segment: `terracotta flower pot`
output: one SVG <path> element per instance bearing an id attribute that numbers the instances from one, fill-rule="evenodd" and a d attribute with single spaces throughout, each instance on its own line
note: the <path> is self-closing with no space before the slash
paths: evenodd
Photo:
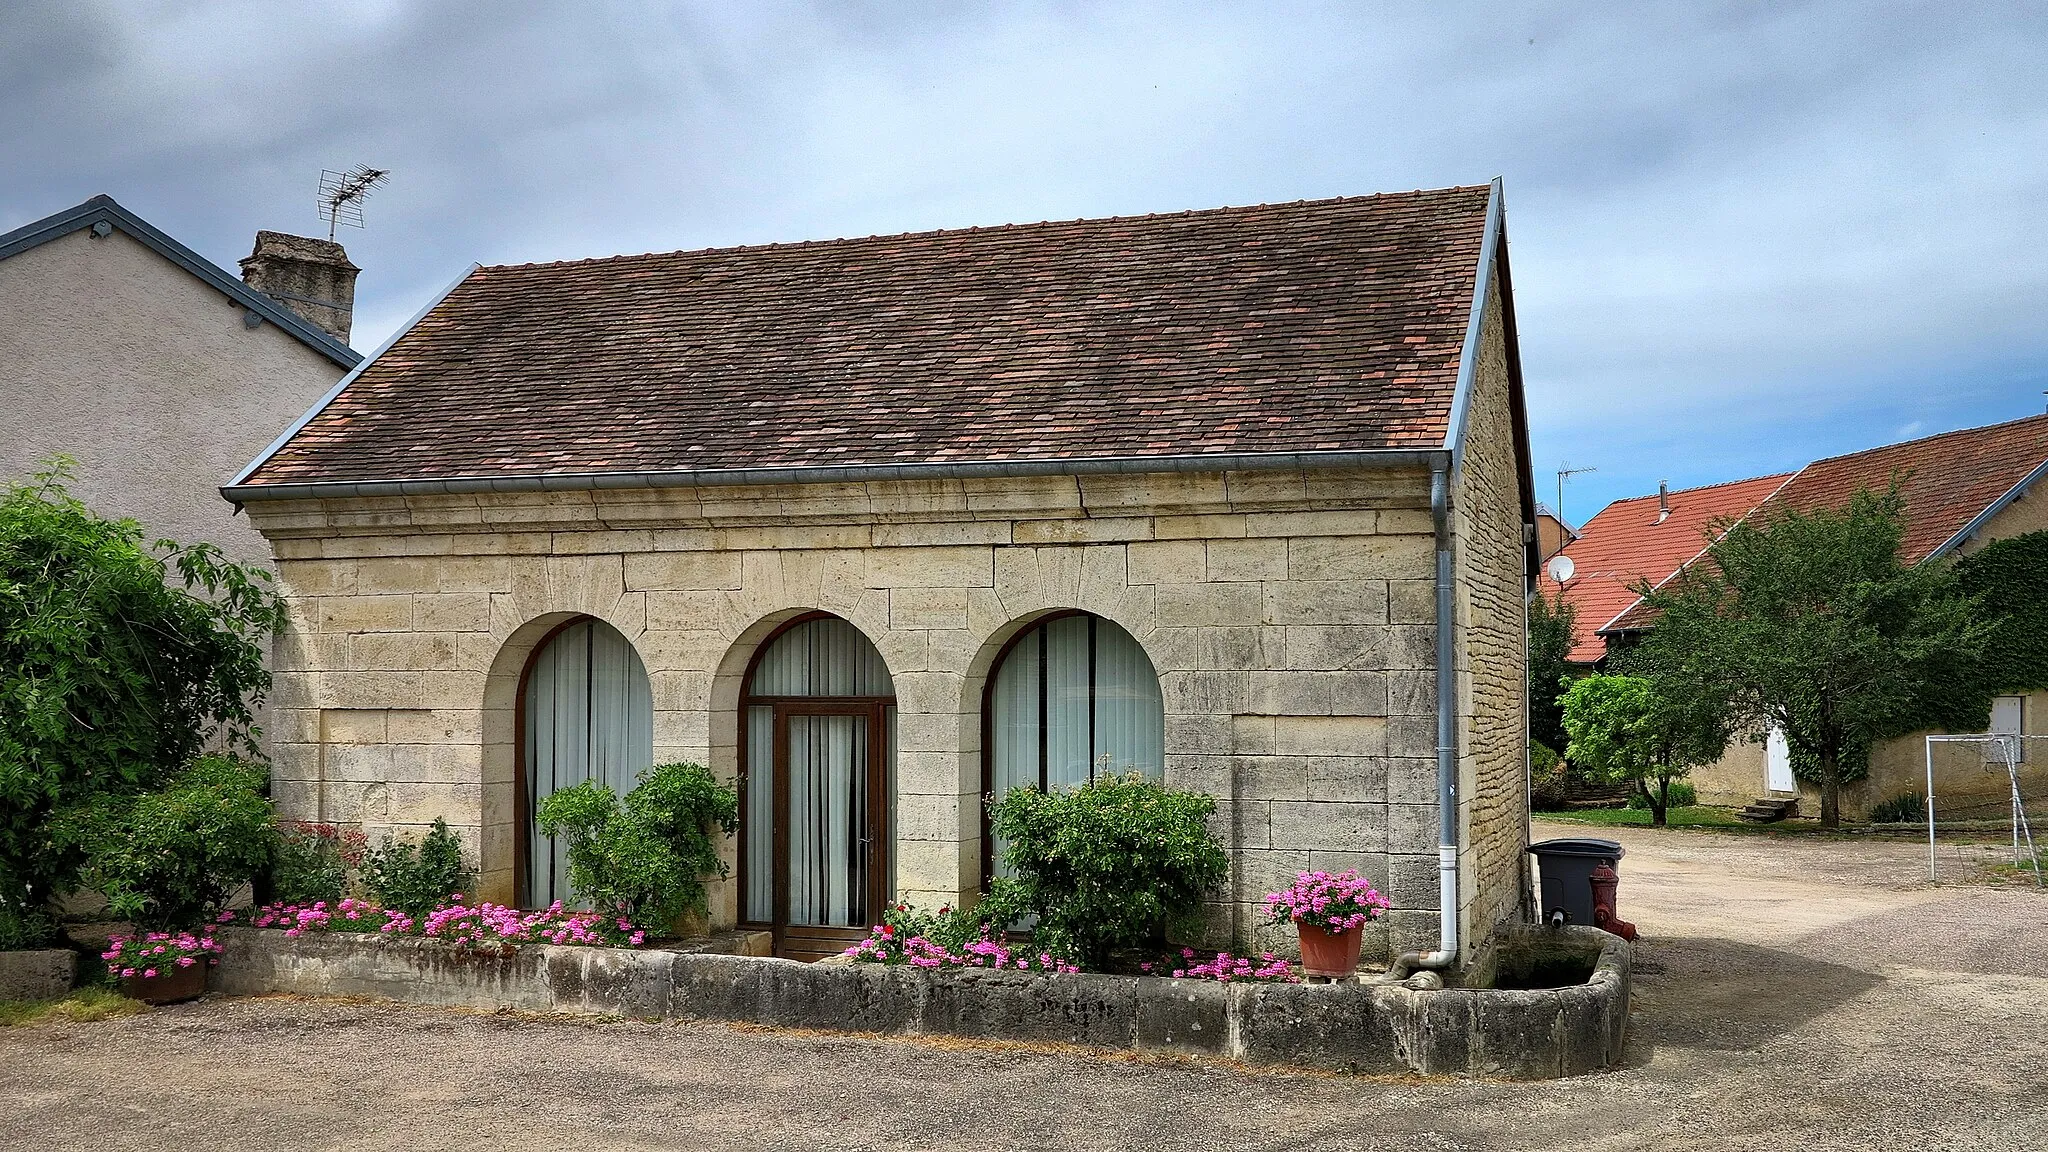
<path id="1" fill-rule="evenodd" d="M 1334 933 L 1306 922 L 1296 921 L 1304 972 L 1310 975 L 1332 978 L 1347 978 L 1354 974 L 1359 961 L 1362 943 L 1362 925 L 1339 933 Z"/>
<path id="2" fill-rule="evenodd" d="M 203 959 L 188 967 L 179 967 L 173 962 L 152 977 L 140 975 L 120 978 L 120 988 L 123 995 L 152 1005 L 168 1004 L 194 999 L 203 994 L 206 988 L 208 966 Z"/>

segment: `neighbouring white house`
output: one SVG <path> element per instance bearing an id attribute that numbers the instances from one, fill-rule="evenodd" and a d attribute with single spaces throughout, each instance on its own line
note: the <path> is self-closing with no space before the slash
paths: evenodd
<path id="1" fill-rule="evenodd" d="M 60 452 L 78 461 L 72 491 L 104 514 L 132 517 L 157 536 L 215 543 L 234 560 L 268 567 L 271 550 L 259 534 L 218 500 L 217 487 L 362 359 L 346 344 L 356 270 L 338 244 L 264 232 L 243 265 L 246 284 L 105 196 L 0 234 L 0 478 L 22 479 Z"/>

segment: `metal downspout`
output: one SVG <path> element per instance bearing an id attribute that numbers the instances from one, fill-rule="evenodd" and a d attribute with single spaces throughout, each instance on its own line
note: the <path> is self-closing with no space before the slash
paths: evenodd
<path id="1" fill-rule="evenodd" d="M 1436 702 L 1437 724 L 1436 752 L 1439 817 L 1439 888 L 1440 922 L 1439 949 L 1431 952 L 1407 952 L 1395 959 L 1385 979 L 1399 981 L 1417 970 L 1440 970 L 1450 967 L 1460 954 L 1459 875 L 1458 846 L 1459 832 L 1456 743 L 1456 678 L 1455 674 L 1453 554 L 1449 512 L 1449 461 L 1441 457 L 1432 463 L 1431 506 L 1435 539 Z"/>

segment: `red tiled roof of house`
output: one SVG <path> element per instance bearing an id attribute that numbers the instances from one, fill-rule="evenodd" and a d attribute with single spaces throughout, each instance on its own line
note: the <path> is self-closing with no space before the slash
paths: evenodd
<path id="1" fill-rule="evenodd" d="M 1639 599 L 1629 586 L 1645 580 L 1655 584 L 1668 578 L 1705 548 L 1708 529 L 1716 523 L 1741 518 L 1775 492 L 1791 474 L 1787 473 L 1670 492 L 1670 515 L 1660 518 L 1659 498 L 1656 494 L 1613 502 L 1581 527 L 1579 537 L 1561 551 L 1576 566 L 1572 579 L 1564 584 L 1561 595 L 1575 609 L 1574 641 L 1567 658 L 1574 663 L 1593 663 L 1605 654 L 1605 641 L 1596 633 Z M 1558 585 L 1546 574 L 1543 579 L 1545 594 L 1558 594 Z"/>
<path id="2" fill-rule="evenodd" d="M 1956 431 L 1816 461 L 1802 469 L 1759 509 L 1766 514 L 1779 507 L 1803 510 L 1844 506 L 1857 489 L 1883 490 L 1897 478 L 1904 504 L 1904 530 L 1900 552 L 1907 563 L 1918 563 L 1928 558 L 2048 460 L 2048 414 L 1993 425 Z M 1646 627 L 1652 622 L 1649 612 L 1637 604 L 1611 622 L 1615 631 Z"/>
<path id="3" fill-rule="evenodd" d="M 1445 440 L 1485 228 L 1490 189 L 1480 186 L 1267 206 L 477 269 L 246 479 L 248 485 L 470 477 L 1441 447 Z"/>

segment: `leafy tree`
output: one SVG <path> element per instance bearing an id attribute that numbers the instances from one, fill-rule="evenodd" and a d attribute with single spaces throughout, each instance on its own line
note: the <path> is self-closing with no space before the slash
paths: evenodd
<path id="1" fill-rule="evenodd" d="M 257 753 L 254 713 L 271 682 L 264 665 L 267 641 L 282 616 L 267 573 L 236 566 L 210 545 L 147 540 L 142 527 L 130 520 L 101 518 L 66 492 L 70 463 L 61 458 L 30 482 L 0 489 L 0 922 L 29 922 L 54 893 L 74 885 L 83 854 L 53 843 L 48 828 L 53 813 L 103 794 L 128 795 L 158 786 L 188 766 L 206 747 Z"/>
<path id="2" fill-rule="evenodd" d="M 1207 828 L 1215 800 L 1198 792 L 1169 790 L 1157 781 L 1133 773 L 1100 777 L 1092 783 L 1047 793 L 1033 788 L 1015 788 L 990 807 L 992 831 L 1007 845 L 1005 859 L 1014 875 L 995 878 L 977 913 L 995 929 L 1005 928 L 1035 916 L 1034 940 L 1048 951 L 1097 970 L 1109 965 L 1120 950 L 1155 948 L 1199 920 L 1203 903 L 1226 879 L 1229 859 Z"/>
<path id="3" fill-rule="evenodd" d="M 1560 596 L 1546 597 L 1540 590 L 1530 604 L 1528 620 L 1528 663 L 1530 734 L 1532 740 L 1551 749 L 1562 749 L 1568 741 L 1564 728 L 1561 698 L 1572 669 L 1567 661 L 1575 625 L 1575 608 Z"/>
<path id="4" fill-rule="evenodd" d="M 1871 743 L 1928 725 L 1981 726 L 1988 697 L 1979 689 L 1958 700 L 1954 687 L 1979 683 L 1977 668 L 1992 628 L 1947 563 L 1904 564 L 1900 556 L 1903 504 L 1896 483 L 1883 493 L 1860 489 L 1842 508 L 1787 510 L 1721 527 L 1705 562 L 1693 564 L 1662 589 L 1641 588 L 1657 624 L 1630 657 L 1630 667 L 1653 669 L 1658 678 L 1724 701 L 1736 727 L 1757 739 L 1773 726 L 1783 730 L 1798 769 L 1821 787 L 1823 827 L 1839 825 L 1841 784 L 1863 772 Z"/>
<path id="5" fill-rule="evenodd" d="M 1730 734 L 1726 716 L 1714 696 L 1692 691 L 1685 682 L 1667 683 L 1635 675 L 1592 675 L 1576 681 L 1563 697 L 1563 722 L 1571 738 L 1567 753 L 1573 762 L 1610 781 L 1631 784 L 1652 813 L 1655 826 L 1665 826 L 1674 783 L 1697 766 L 1715 761 L 1724 751 Z"/>
<path id="6" fill-rule="evenodd" d="M 547 835 L 564 834 L 568 839 L 569 882 L 577 895 L 598 910 L 623 916 L 637 926 L 662 931 L 686 914 L 707 912 L 705 876 L 725 876 L 729 870 L 719 854 L 719 842 L 739 830 L 737 792 L 697 764 L 664 764 L 643 772 L 640 783 L 621 800 L 604 784 L 592 780 L 551 794 L 538 807 L 539 828 Z"/>

